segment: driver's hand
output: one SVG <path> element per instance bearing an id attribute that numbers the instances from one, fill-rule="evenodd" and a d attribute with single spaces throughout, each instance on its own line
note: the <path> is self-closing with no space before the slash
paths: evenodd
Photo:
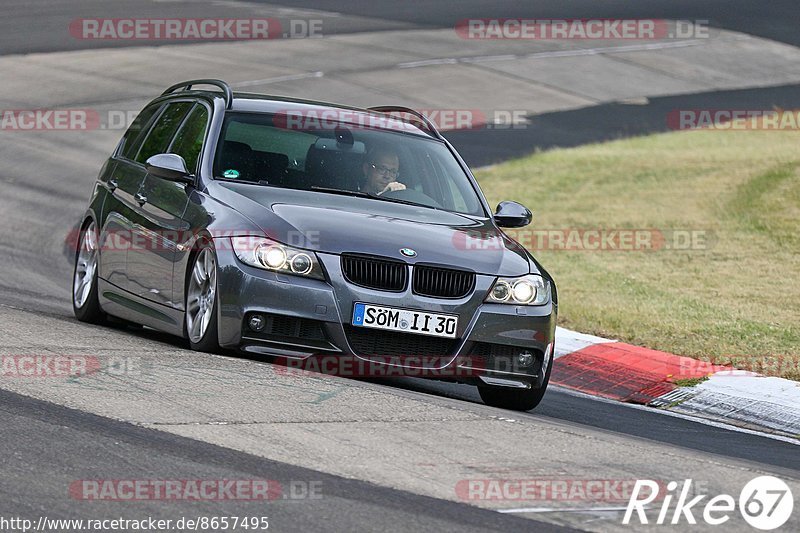
<path id="1" fill-rule="evenodd" d="M 383 190 L 378 193 L 378 194 L 382 194 L 388 191 L 394 191 L 405 190 L 407 187 L 403 184 L 399 182 L 390 182 Z"/>

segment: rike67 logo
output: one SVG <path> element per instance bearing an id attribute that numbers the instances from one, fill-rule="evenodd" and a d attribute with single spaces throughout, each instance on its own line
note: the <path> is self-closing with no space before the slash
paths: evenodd
<path id="1" fill-rule="evenodd" d="M 660 505 L 657 517 L 654 523 L 658 525 L 697 524 L 700 517 L 706 524 L 714 526 L 722 525 L 729 521 L 737 509 L 746 522 L 754 528 L 761 530 L 774 530 L 784 525 L 792 515 L 794 500 L 789 486 L 782 480 L 772 476 L 760 476 L 749 481 L 740 492 L 737 500 L 732 495 L 722 494 L 711 497 L 705 494 L 692 495 L 692 479 L 685 479 L 682 485 L 675 481 L 669 482 L 666 486 L 666 494 L 660 494 L 663 484 L 652 480 L 637 480 L 628 503 L 622 523 L 628 525 L 635 516 L 641 524 L 649 524 L 645 509 L 653 502 L 660 499 Z"/>

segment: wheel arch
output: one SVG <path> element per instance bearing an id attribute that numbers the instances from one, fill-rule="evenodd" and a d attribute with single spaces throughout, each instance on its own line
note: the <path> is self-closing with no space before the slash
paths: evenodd
<path id="1" fill-rule="evenodd" d="M 186 304 L 187 292 L 189 288 L 189 279 L 191 275 L 195 260 L 202 248 L 207 245 L 214 250 L 216 256 L 216 250 L 214 244 L 214 240 L 209 231 L 203 230 L 195 235 L 191 242 L 186 244 L 190 249 L 184 268 L 182 288 L 181 291 L 181 300 L 183 308 L 183 337 L 188 340 L 189 336 L 186 327 L 186 314 L 188 311 Z M 219 314 L 219 305 L 217 309 L 217 314 Z M 217 280 L 220 280 L 218 275 Z"/>

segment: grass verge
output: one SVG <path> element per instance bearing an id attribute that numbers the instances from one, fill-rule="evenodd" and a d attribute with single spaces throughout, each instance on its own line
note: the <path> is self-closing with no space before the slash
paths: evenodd
<path id="1" fill-rule="evenodd" d="M 534 223 L 517 235 L 555 278 L 559 286 L 560 326 L 717 363 L 729 362 L 767 374 L 800 380 L 800 132 L 734 131 L 695 131 L 670 133 L 538 153 L 479 171 L 477 176 L 490 202 L 514 199 L 534 210 Z M 616 229 L 643 230 L 657 249 L 589 250 L 583 243 L 584 230 L 612 230 Z M 551 239 L 557 234 L 566 235 L 563 244 Z"/>

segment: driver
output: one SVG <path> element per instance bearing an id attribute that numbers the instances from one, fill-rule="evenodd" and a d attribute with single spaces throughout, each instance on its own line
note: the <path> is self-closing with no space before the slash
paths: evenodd
<path id="1" fill-rule="evenodd" d="M 380 195 L 388 191 L 406 190 L 406 186 L 396 180 L 399 174 L 400 166 L 399 157 L 395 151 L 386 147 L 379 147 L 371 149 L 362 166 L 365 178 L 360 191 L 370 194 Z"/>

